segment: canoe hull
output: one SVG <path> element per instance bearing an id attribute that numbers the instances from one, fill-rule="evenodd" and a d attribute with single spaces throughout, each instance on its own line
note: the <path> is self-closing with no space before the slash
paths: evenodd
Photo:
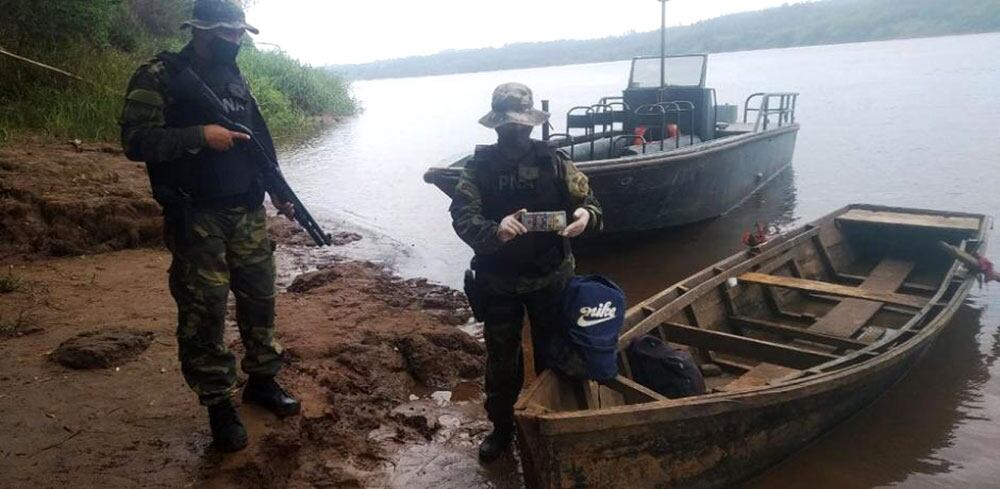
<path id="1" fill-rule="evenodd" d="M 904 376 L 930 346 L 932 339 L 877 369 L 871 369 L 843 382 L 829 384 L 805 396 L 788 399 L 788 392 L 748 399 L 746 405 L 735 403 L 725 411 L 710 410 L 701 416 L 614 429 L 554 435 L 543 435 L 544 427 L 535 420 L 523 417 L 518 418 L 518 440 L 527 486 L 531 488 L 597 487 L 649 487 L 679 489 L 704 489 L 725 488 L 758 474 L 800 449 L 873 401 Z M 953 311 L 940 321 L 947 321 Z"/>

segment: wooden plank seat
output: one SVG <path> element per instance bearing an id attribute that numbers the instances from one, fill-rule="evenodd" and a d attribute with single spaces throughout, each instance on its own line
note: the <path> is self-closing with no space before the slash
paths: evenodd
<path id="1" fill-rule="evenodd" d="M 936 214 L 932 215 L 926 214 L 868 210 L 864 209 L 853 209 L 836 218 L 836 221 L 843 223 L 859 223 L 939 230 L 944 229 L 974 233 L 979 231 L 980 219 L 975 217 L 959 216 L 951 216 Z"/>
<path id="2" fill-rule="evenodd" d="M 876 340 L 882 336 L 873 333 L 857 340 L 849 340 L 872 319 L 885 304 L 867 299 L 847 298 L 834 307 L 812 325 L 803 331 L 810 335 L 815 335 L 811 341 L 822 339 L 827 342 L 831 338 L 840 338 L 864 345 Z M 895 296 L 903 295 L 894 293 L 905 281 L 914 268 L 915 263 L 888 258 L 884 258 L 873 270 L 857 289 Z M 726 386 L 724 390 L 742 390 L 767 385 L 767 380 L 786 376 L 790 373 L 762 364 L 752 369 Z M 924 299 L 908 295 L 925 303 Z M 760 326 L 761 321 L 755 320 L 756 326 Z M 744 318 L 734 318 L 739 322 Z"/>
<path id="3" fill-rule="evenodd" d="M 716 389 L 722 392 L 735 392 L 754 389 L 760 387 L 767 386 L 771 380 L 782 378 L 792 374 L 800 372 L 800 370 L 767 363 L 760 363 L 743 375 L 731 382 Z"/>
<path id="4" fill-rule="evenodd" d="M 826 282 L 750 272 L 740 276 L 739 281 L 780 287 L 809 292 L 815 292 L 837 296 L 859 299 L 870 301 L 900 305 L 919 309 L 926 305 L 927 300 L 918 296 L 868 289 L 864 285 L 856 287 L 833 284 Z"/>
<path id="5" fill-rule="evenodd" d="M 851 337 L 878 313 L 884 303 L 857 299 L 845 299 L 828 312 L 808 329 L 813 332 L 844 337 Z M 858 288 L 883 292 L 894 293 L 905 281 L 914 268 L 914 263 L 887 258 L 881 261 Z M 926 300 L 918 298 L 924 305 Z"/>
<path id="6" fill-rule="evenodd" d="M 837 358 L 838 356 L 823 352 L 716 331 L 699 328 L 689 325 L 673 323 L 663 323 L 661 329 L 665 340 L 691 347 L 735 355 L 739 357 L 761 361 L 798 369 L 806 369 Z"/>
<path id="7" fill-rule="evenodd" d="M 770 321 L 756 319 L 744 316 L 731 316 L 730 319 L 740 326 L 746 329 L 752 329 L 792 339 L 801 340 L 836 348 L 858 350 L 868 345 L 866 343 L 848 338 L 816 332 L 809 329 L 790 326 Z"/>
<path id="8" fill-rule="evenodd" d="M 939 287 L 936 285 L 931 285 L 908 281 L 902 284 L 901 288 L 923 293 L 933 293 L 937 291 Z M 838 272 L 837 277 L 843 281 L 855 282 L 859 284 L 863 283 L 869 276 L 860 275 L 842 272 Z"/>
<path id="9" fill-rule="evenodd" d="M 605 383 L 606 386 L 622 394 L 626 402 L 630 404 L 637 404 L 650 401 L 663 401 L 669 399 L 656 392 L 628 378 L 619 375 L 615 378 Z"/>
<path id="10" fill-rule="evenodd" d="M 602 383 L 590 380 L 581 382 L 581 395 L 580 400 L 584 402 L 587 409 L 594 409 L 605 408 L 659 401 L 668 401 L 668 398 L 628 378 L 619 375 L 615 378 Z"/>

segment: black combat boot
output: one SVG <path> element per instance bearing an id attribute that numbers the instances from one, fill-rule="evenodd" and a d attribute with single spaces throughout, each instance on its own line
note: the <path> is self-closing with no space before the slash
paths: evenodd
<path id="1" fill-rule="evenodd" d="M 209 407 L 209 419 L 214 445 L 223 452 L 236 452 L 246 447 L 248 443 L 247 433 L 234 407 L 230 401 L 226 401 Z"/>
<path id="2" fill-rule="evenodd" d="M 480 445 L 479 450 L 479 461 L 486 463 L 493 462 L 501 456 L 507 449 L 513 440 L 514 430 L 513 425 L 507 424 L 495 426 L 493 431 L 488 435 Z"/>
<path id="3" fill-rule="evenodd" d="M 287 394 L 275 381 L 274 377 L 251 375 L 248 382 L 243 391 L 243 398 L 245 402 L 256 404 L 270 411 L 281 418 L 298 414 L 301 409 L 300 402 Z"/>

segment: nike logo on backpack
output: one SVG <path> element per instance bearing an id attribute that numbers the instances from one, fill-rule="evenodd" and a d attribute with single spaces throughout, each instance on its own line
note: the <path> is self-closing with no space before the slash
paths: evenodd
<path id="1" fill-rule="evenodd" d="M 588 320 L 583 317 L 580 317 L 577 322 L 578 326 L 583 327 L 588 327 L 596 325 L 614 319 L 613 315 L 612 317 L 603 318 L 594 320 Z"/>
<path id="2" fill-rule="evenodd" d="M 581 314 L 577 321 L 577 325 L 585 328 L 606 322 L 616 318 L 617 308 L 612 307 L 612 302 L 609 301 L 597 307 L 585 307 L 580 309 Z"/>

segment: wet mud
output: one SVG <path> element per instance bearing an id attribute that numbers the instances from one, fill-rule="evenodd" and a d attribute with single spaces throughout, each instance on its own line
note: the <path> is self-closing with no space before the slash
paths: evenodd
<path id="1" fill-rule="evenodd" d="M 450 453 L 459 450 L 468 463 L 475 463 L 475 444 L 486 431 L 480 404 L 484 355 L 483 345 L 467 333 L 434 317 L 435 310 L 456 314 L 460 304 L 439 303 L 441 290 L 436 286 L 420 289 L 372 264 L 345 261 L 337 264 L 338 273 L 302 292 L 282 292 L 278 298 L 278 339 L 285 348 L 288 364 L 278 380 L 304 402 L 301 417 L 280 420 L 253 406 L 238 407 L 251 435 L 251 446 L 239 454 L 223 455 L 211 448 L 205 413 L 182 381 L 173 334 L 175 311 L 165 284 L 169 255 L 159 250 L 132 250 L 79 258 L 41 260 L 16 264 L 13 272 L 27 281 L 46 284 L 45 298 L 35 307 L 35 319 L 45 330 L 37 334 L 0 341 L 0 430 L 8 434 L 0 444 L 0 487 L 53 487 L 68 483 L 109 487 L 183 487 L 193 483 L 199 487 L 384 487 L 418 456 L 439 440 Z M 422 424 L 400 414 L 399 407 L 416 400 L 464 405 L 467 410 L 455 415 L 443 407 Z M 126 324 L 150 345 L 144 351 L 118 333 L 84 334 L 109 324 Z M 0 312 L 16 310 L 29 300 L 23 292 L 0 295 Z M 239 357 L 241 350 L 235 325 L 227 326 L 226 341 Z M 56 357 L 75 366 L 117 367 L 74 370 L 55 362 Z"/>
<path id="2" fill-rule="evenodd" d="M 81 333 L 65 341 L 56 348 L 51 355 L 52 360 L 66 367 L 76 369 L 89 369 L 117 367 L 134 360 L 149 347 L 154 337 L 153 332 L 122 328 L 92 331 Z"/>
<path id="3" fill-rule="evenodd" d="M 151 197 L 143 165 L 129 162 L 111 148 L 42 140 L 29 140 L 0 150 L 0 257 L 21 254 L 39 254 L 57 256 L 72 256 L 159 245 L 161 238 L 162 219 L 159 207 Z"/>
<path id="4" fill-rule="evenodd" d="M 0 442 L 0 487 L 295 487 L 437 487 L 446 473 L 456 484 L 475 480 L 472 486 L 493 485 L 484 469 L 476 469 L 475 447 L 488 428 L 480 409 L 485 351 L 480 340 L 467 332 L 471 316 L 462 293 L 424 280 L 403 280 L 381 264 L 353 261 L 337 255 L 336 249 L 316 249 L 294 227 L 272 218 L 272 237 L 278 242 L 283 290 L 277 295 L 277 336 L 289 361 L 278 380 L 304 403 L 302 416 L 280 420 L 253 406 L 238 406 L 252 441 L 240 454 L 223 455 L 211 446 L 206 413 L 183 382 L 176 352 L 176 313 L 165 280 L 171 256 L 160 247 L 159 210 L 149 197 L 144 172 L 111 152 L 78 150 L 55 142 L 38 142 L 3 151 L 3 215 L 20 223 L 0 231 L 0 264 L 20 286 L 0 295 L 0 325 L 19 321 L 17 333 L 0 338 Z M 58 220 L 78 217 L 70 213 L 23 219 L 6 205 L 12 201 L 35 204 L 44 198 L 71 198 L 79 181 L 65 176 L 74 161 L 93 175 L 120 175 L 95 182 L 83 207 L 100 217 L 111 212 L 141 217 L 135 229 L 149 229 L 150 237 L 117 241 L 108 239 L 99 219 L 84 222 L 66 235 Z M 239 357 L 242 351 L 233 317 L 227 318 L 226 343 Z M 435 408 L 422 421 L 405 413 L 414 401 Z M 149 212 L 135 212 L 134 201 L 153 206 Z M 241 372 L 234 398 L 239 403 L 238 389 L 246 379 Z M 342 232 L 343 242 L 355 241 L 357 236 Z M 43 203 L 30 210 L 42 216 Z"/>

